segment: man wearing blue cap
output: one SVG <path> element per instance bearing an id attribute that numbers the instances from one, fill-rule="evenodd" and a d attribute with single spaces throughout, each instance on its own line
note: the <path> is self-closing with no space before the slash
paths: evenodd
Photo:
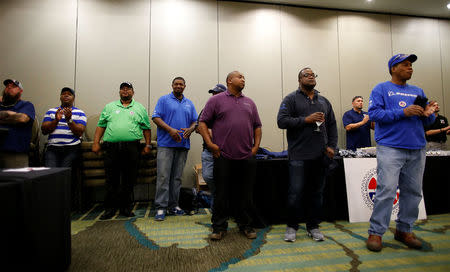
<path id="1" fill-rule="evenodd" d="M 422 181 L 425 164 L 425 149 L 426 141 L 423 127 L 434 122 L 435 101 L 427 104 L 424 91 L 420 88 L 406 83 L 411 77 L 413 72 L 412 63 L 417 60 L 417 56 L 413 54 L 396 54 L 389 60 L 388 65 L 392 80 L 378 84 L 371 92 L 368 111 L 370 117 L 375 123 L 375 139 L 377 143 L 377 186 L 372 215 L 370 219 L 369 236 L 366 244 L 368 249 L 372 251 L 380 251 L 382 247 L 382 236 L 388 228 L 397 187 L 400 191 L 399 200 L 399 210 L 396 222 L 396 229 L 394 238 L 409 247 L 418 249 L 422 247 L 421 241 L 417 239 L 412 232 L 413 224 L 417 219 L 419 211 L 418 207 L 422 197 Z"/>
<path id="2" fill-rule="evenodd" d="M 26 167 L 29 165 L 28 158 L 28 153 L 30 145 L 33 124 L 35 116 L 35 110 L 33 104 L 27 101 L 21 100 L 21 96 L 23 92 L 23 86 L 18 80 L 10 79 L 6 79 L 3 83 L 5 87 L 1 98 L 0 96 L 0 127 L 2 134 L 0 141 L 0 168 L 9 168 Z"/>
<path id="3" fill-rule="evenodd" d="M 203 178 L 208 185 L 209 190 L 212 196 L 211 207 L 213 206 L 213 201 L 215 190 L 215 186 L 213 178 L 214 159 L 213 155 L 203 140 L 203 149 L 201 157 L 202 163 L 202 174 Z M 226 87 L 222 84 L 217 84 L 214 88 L 209 90 L 208 93 L 211 93 L 213 96 L 226 91 Z M 198 121 L 202 115 L 203 109 L 198 116 L 197 125 L 198 127 Z M 208 129 L 211 139 L 212 137 L 212 130 Z M 197 134 L 200 131 L 196 130 Z"/>
<path id="4" fill-rule="evenodd" d="M 81 141 L 80 139 L 85 129 L 87 120 L 84 112 L 80 109 L 74 107 L 75 91 L 68 87 L 64 87 L 61 91 L 60 97 L 61 105 L 50 109 L 45 114 L 41 127 L 42 133 L 45 135 L 49 134 L 47 149 L 45 155 L 45 165 L 48 167 L 72 167 L 73 163 L 78 159 Z"/>

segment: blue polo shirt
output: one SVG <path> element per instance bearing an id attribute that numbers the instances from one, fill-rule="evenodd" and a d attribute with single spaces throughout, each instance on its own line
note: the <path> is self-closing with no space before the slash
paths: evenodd
<path id="1" fill-rule="evenodd" d="M 371 145 L 370 133 L 371 121 L 369 120 L 368 122 L 359 128 L 348 131 L 346 131 L 347 149 L 351 150 L 355 150 L 358 148 L 366 147 L 370 147 Z M 364 119 L 364 114 L 368 114 L 362 110 L 360 114 L 353 109 L 350 110 L 345 112 L 342 118 L 344 127 L 344 129 L 347 125 L 360 122 Z"/>
<path id="2" fill-rule="evenodd" d="M 6 124 L 0 125 L 1 128 L 5 128 L 9 129 L 8 133 L 2 143 L 0 143 L 0 150 L 3 151 L 17 152 L 20 153 L 28 152 L 30 144 L 33 124 L 35 117 L 35 110 L 33 104 L 27 101 L 19 100 L 15 105 L 11 106 L 5 106 L 0 102 L 0 111 L 4 111 L 8 110 L 13 111 L 19 113 L 23 113 L 27 115 L 30 119 L 26 124 L 18 125 Z"/>
<path id="3" fill-rule="evenodd" d="M 159 117 L 168 125 L 173 128 L 179 130 L 182 128 L 189 128 L 192 123 L 197 121 L 197 113 L 191 100 L 188 99 L 183 96 L 182 101 L 176 98 L 172 92 L 170 94 L 160 97 L 157 103 L 154 111 L 152 117 L 153 118 Z M 182 138 L 182 131 L 180 134 L 182 141 L 178 143 L 172 139 L 168 132 L 158 127 L 157 130 L 157 145 L 163 147 L 179 147 L 189 149 L 190 147 L 190 140 Z"/>

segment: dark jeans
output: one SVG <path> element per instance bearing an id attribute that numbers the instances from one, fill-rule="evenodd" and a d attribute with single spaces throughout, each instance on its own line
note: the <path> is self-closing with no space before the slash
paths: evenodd
<path id="1" fill-rule="evenodd" d="M 232 160 L 221 157 L 214 159 L 214 176 L 215 188 L 212 220 L 212 226 L 214 231 L 225 231 L 228 227 L 227 221 L 230 216 L 234 216 L 236 222 L 241 230 L 251 227 L 251 213 L 253 209 L 253 190 L 256 174 L 256 161 L 253 157 L 245 160 Z"/>
<path id="2" fill-rule="evenodd" d="M 72 210 L 79 209 L 81 204 L 80 193 L 81 187 L 78 177 L 78 173 L 79 161 L 81 153 L 80 144 L 75 145 L 65 146 L 55 146 L 49 145 L 46 150 L 44 157 L 45 157 L 45 167 L 67 167 L 71 168 L 71 200 Z"/>
<path id="3" fill-rule="evenodd" d="M 118 142 L 114 143 L 110 142 L 105 142 L 103 148 L 104 146 L 105 155 L 104 159 L 106 180 L 106 194 L 104 204 L 106 208 L 130 208 L 134 200 L 133 193 L 133 187 L 137 180 L 140 154 L 139 141 L 133 141 L 129 142 Z"/>
<path id="4" fill-rule="evenodd" d="M 53 145 L 48 146 L 45 155 L 45 167 L 72 167 L 77 161 L 80 155 L 80 146 L 78 143 L 77 145 L 63 146 L 51 146 Z"/>
<path id="5" fill-rule="evenodd" d="M 289 181 L 287 205 L 288 217 L 288 221 L 287 225 L 297 230 L 299 220 L 304 210 L 306 213 L 306 226 L 308 230 L 313 229 L 318 227 L 321 221 L 321 217 L 323 200 L 323 193 L 325 182 L 325 170 L 322 164 L 322 158 L 315 160 L 305 160 L 301 161 L 289 160 Z M 305 207 L 301 207 L 303 203 Z"/>

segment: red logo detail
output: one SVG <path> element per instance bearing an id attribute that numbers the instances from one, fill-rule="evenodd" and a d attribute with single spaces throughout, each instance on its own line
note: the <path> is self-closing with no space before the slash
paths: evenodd
<path id="1" fill-rule="evenodd" d="M 373 176 L 369 182 L 368 186 L 368 190 L 369 189 L 375 190 L 377 185 L 376 180 Z"/>

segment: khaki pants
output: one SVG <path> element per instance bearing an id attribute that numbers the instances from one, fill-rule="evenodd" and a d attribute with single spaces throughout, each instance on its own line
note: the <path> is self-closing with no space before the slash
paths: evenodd
<path id="1" fill-rule="evenodd" d="M 27 167 L 29 166 L 28 155 L 27 153 L 18 153 L 14 152 L 0 151 L 0 168 L 18 168 Z"/>

